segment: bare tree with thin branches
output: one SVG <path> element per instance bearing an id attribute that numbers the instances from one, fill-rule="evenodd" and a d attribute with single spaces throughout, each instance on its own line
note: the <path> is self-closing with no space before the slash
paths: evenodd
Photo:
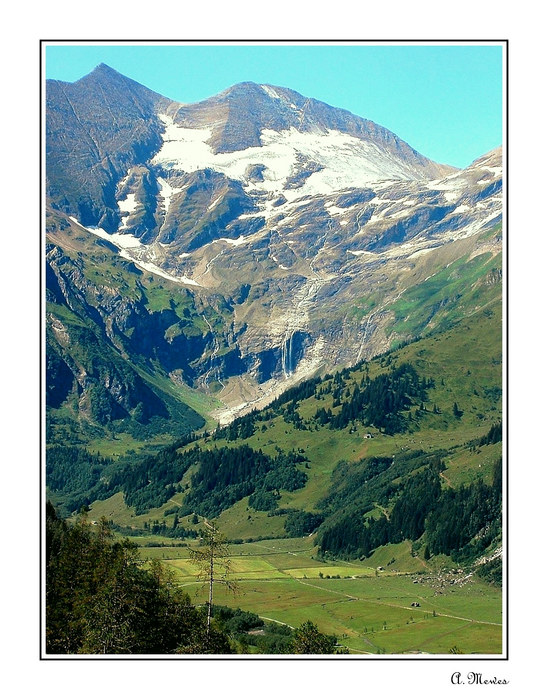
<path id="1" fill-rule="evenodd" d="M 223 585 L 235 594 L 238 586 L 229 578 L 231 571 L 231 562 L 229 558 L 229 549 L 224 536 L 217 528 L 214 522 L 209 522 L 204 518 L 205 528 L 200 549 L 190 549 L 190 559 L 198 565 L 198 579 L 204 582 L 200 590 L 207 586 L 209 590 L 208 599 L 207 626 L 207 634 L 208 640 L 210 635 L 214 583 Z"/>

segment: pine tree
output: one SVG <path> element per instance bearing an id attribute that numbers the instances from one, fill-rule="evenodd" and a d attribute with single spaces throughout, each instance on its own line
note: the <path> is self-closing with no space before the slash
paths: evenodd
<path id="1" fill-rule="evenodd" d="M 319 631 L 317 626 L 309 620 L 298 627 L 294 632 L 293 651 L 297 654 L 334 654 L 337 641 L 335 636 L 323 634 Z"/>

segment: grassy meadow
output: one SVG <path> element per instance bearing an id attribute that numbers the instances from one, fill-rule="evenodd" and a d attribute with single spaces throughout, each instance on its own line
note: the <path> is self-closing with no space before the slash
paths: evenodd
<path id="1" fill-rule="evenodd" d="M 255 612 L 264 619 L 296 627 L 310 618 L 323 633 L 335 634 L 342 645 L 347 646 L 352 654 L 429 654 L 444 655 L 452 653 L 495 655 L 502 653 L 502 615 L 500 589 L 467 577 L 456 569 L 439 572 L 426 568 L 420 558 L 410 556 L 410 542 L 383 548 L 394 562 L 388 567 L 374 567 L 372 559 L 365 562 L 317 561 L 312 537 L 260 541 L 230 546 L 231 580 L 238 585 L 235 594 L 218 584 L 214 587 L 214 602 Z M 205 603 L 208 591 L 198 582 L 196 565 L 190 560 L 189 547 L 143 547 L 140 551 L 144 558 L 161 558 L 172 575 L 174 583 L 184 588 L 196 604 Z"/>

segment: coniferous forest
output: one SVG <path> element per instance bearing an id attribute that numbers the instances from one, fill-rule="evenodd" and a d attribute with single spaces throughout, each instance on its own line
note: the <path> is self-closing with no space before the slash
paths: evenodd
<path id="1" fill-rule="evenodd" d="M 428 459 L 423 455 L 385 462 L 386 470 L 369 479 L 368 500 L 356 494 L 354 483 L 371 473 L 366 462 L 362 465 L 354 466 L 348 475 L 344 473 L 344 465 L 339 465 L 337 476 L 342 480 L 333 495 L 322 504 L 329 514 L 318 532 L 319 549 L 325 555 L 349 557 L 368 557 L 376 547 L 390 543 L 397 543 L 407 539 L 414 541 L 423 538 L 428 556 L 435 554 L 449 554 L 455 561 L 468 562 L 483 552 L 502 535 L 502 460 L 497 460 L 493 469 L 492 485 L 488 485 L 479 480 L 467 486 L 441 490 L 440 472 L 445 468 L 444 462 L 438 457 Z M 374 502 L 387 505 L 392 502 L 390 518 L 383 514 L 377 517 L 368 517 L 367 510 L 372 511 Z M 403 476 L 396 487 L 393 483 L 394 473 Z M 345 508 L 337 507 L 341 494 L 344 498 Z M 373 459 L 373 470 L 378 463 Z"/>
<path id="2" fill-rule="evenodd" d="M 216 630 L 206 638 L 203 612 L 192 605 L 189 596 L 171 586 L 159 562 L 152 562 L 150 568 L 145 569 L 140 564 L 137 547 L 126 540 L 116 541 L 105 522 L 95 528 L 85 521 L 69 524 L 58 518 L 52 506 L 48 504 L 46 519 L 46 641 L 48 653 L 57 654 L 85 653 L 90 654 L 226 653 L 230 651 L 230 645 L 225 635 Z"/>

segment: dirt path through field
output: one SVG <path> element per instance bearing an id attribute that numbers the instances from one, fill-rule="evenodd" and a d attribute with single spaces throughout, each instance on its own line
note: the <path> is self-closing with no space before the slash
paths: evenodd
<path id="1" fill-rule="evenodd" d="M 327 592 L 342 596 L 350 600 L 368 602 L 368 599 L 355 595 L 348 594 L 321 586 L 310 583 L 310 582 L 295 578 L 293 580 L 305 585 Z M 502 623 L 491 622 L 463 617 L 447 613 L 436 612 L 436 616 L 449 618 L 464 621 L 462 622 L 497 626 L 498 627 L 502 627 Z M 409 606 L 386 602 L 376 599 L 374 604 L 400 609 L 413 611 L 416 609 Z"/>

